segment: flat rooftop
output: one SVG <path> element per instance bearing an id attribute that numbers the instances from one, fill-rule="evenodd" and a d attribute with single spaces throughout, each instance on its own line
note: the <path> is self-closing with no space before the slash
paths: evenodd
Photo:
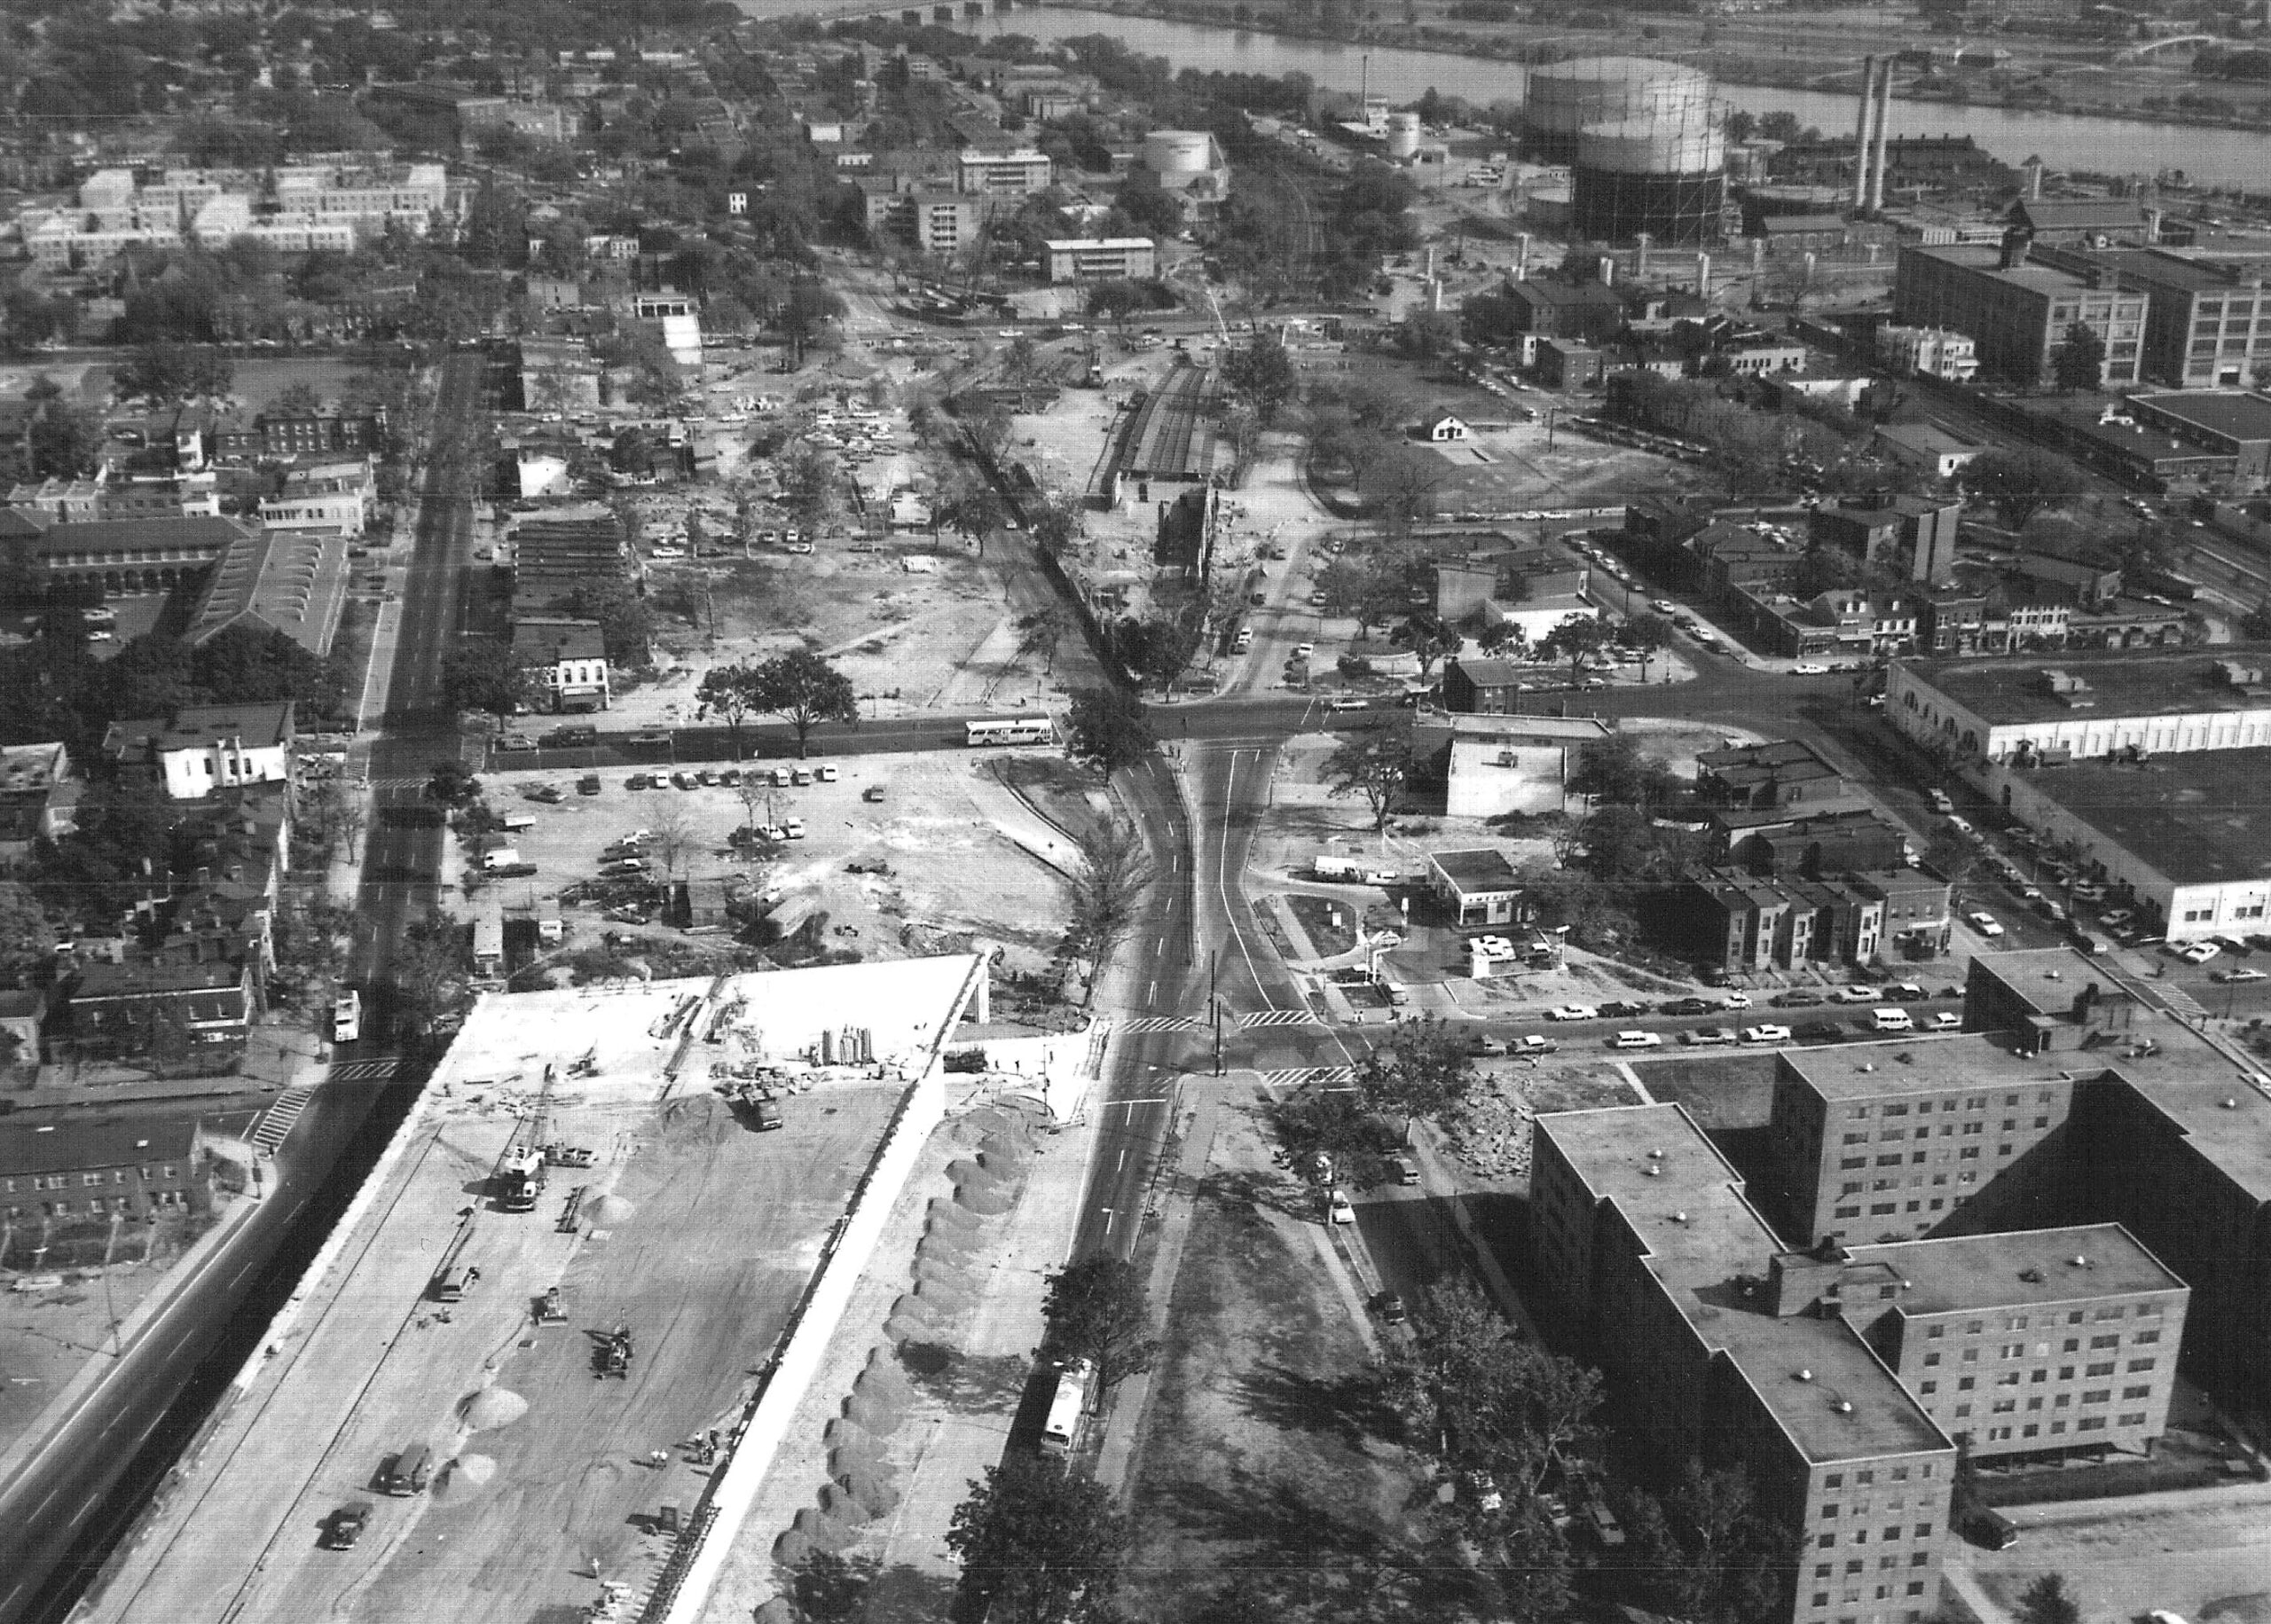
<path id="1" fill-rule="evenodd" d="M 1741 1179 L 1681 1108 L 1659 1104 L 1545 1115 L 1536 1120 L 1599 1197 L 1614 1202 L 1648 1248 L 1646 1266 L 1702 1341 L 1727 1354 L 1809 1461 L 1829 1462 L 1953 1449 L 1953 1444 L 1847 1323 L 1812 1316 L 1776 1317 L 1751 1306 L 1772 1256 L 1787 1249 L 1744 1196 Z M 1794 1379 L 1801 1368 L 1814 1373 L 1810 1383 Z"/>
<path id="2" fill-rule="evenodd" d="M 2126 1082 L 2234 1184 L 2264 1200 L 2271 1200 L 2271 1099 L 2197 1031 L 2166 1013 L 2141 1003 L 2113 1044 L 2064 1055 L 2070 1069 L 2102 1066 L 2107 1075 Z M 1980 961 L 2016 991 L 2035 1002 L 2039 1014 L 2056 1016 L 2070 1010 L 2073 992 L 2105 975 L 2089 958 L 2067 946 L 1982 954 Z"/>
<path id="3" fill-rule="evenodd" d="M 2271 768 L 2271 748 L 2158 754 L 2144 763 L 2110 764 L 2094 760 L 2034 773 L 2028 785 L 2063 811 L 2179 885 L 2225 883 L 2271 876 L 2271 804 L 2263 793 Z"/>
<path id="4" fill-rule="evenodd" d="M 2007 269 L 2000 268 L 2000 247 L 1983 245 L 1939 245 L 1913 247 L 1903 244 L 1904 251 L 1931 257 L 2005 282 L 2049 294 L 2071 292 L 2085 287 L 2084 277 L 2031 260 Z M 2110 286 L 2106 292 L 2118 291 Z"/>
<path id="5" fill-rule="evenodd" d="M 2022 1057 L 1988 1034 L 1953 1033 L 1778 1050 L 1781 1067 L 1810 1085 L 1827 1100 L 1946 1092 L 1969 1087 L 2016 1087 L 2054 1079 L 2071 1070 L 2078 1056 L 2071 1053 Z"/>
<path id="6" fill-rule="evenodd" d="M 1918 661 L 1905 664 L 1910 673 L 1992 726 L 2055 720 L 2084 720 L 2260 710 L 2266 702 L 2223 682 L 2217 662 L 2242 657 L 2252 650 L 2261 658 L 2271 658 L 2271 647 L 2239 643 L 2210 647 L 2132 651 L 2063 651 L 2014 659 Z M 2078 708 L 2050 692 L 2046 671 L 2061 671 L 2088 683 L 2088 705 Z"/>
<path id="7" fill-rule="evenodd" d="M 2271 442 L 2271 396 L 2247 390 L 2201 390 L 2140 396 L 2138 400 L 2159 414 L 2209 434 L 2243 442 Z"/>
<path id="8" fill-rule="evenodd" d="M 2005 1306 L 2047 1305 L 2114 1295 L 2184 1290 L 2186 1286 L 2120 1224 L 2110 1223 L 1855 1246 L 1849 1249 L 1854 1261 L 1886 1263 L 1911 1285 L 1898 1298 L 1901 1310 L 1911 1316 Z"/>

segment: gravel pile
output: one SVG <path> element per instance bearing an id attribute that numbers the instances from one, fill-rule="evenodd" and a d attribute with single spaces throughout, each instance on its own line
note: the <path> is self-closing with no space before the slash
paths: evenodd
<path id="1" fill-rule="evenodd" d="M 1449 1124 L 1448 1148 L 1473 1171 L 1485 1177 L 1519 1179 L 1529 1176 L 1535 1111 L 1517 1079 L 1501 1074 L 1470 1092 L 1460 1115 Z"/>
<path id="2" fill-rule="evenodd" d="M 527 1412 L 528 1403 L 523 1397 L 508 1390 L 492 1386 L 468 1396 L 459 1406 L 460 1421 L 469 1431 L 478 1432 L 502 1427 L 517 1420 Z"/>
<path id="3" fill-rule="evenodd" d="M 635 1215 L 637 1209 L 634 1204 L 621 1196 L 609 1194 L 583 1206 L 580 1211 L 582 1218 L 591 1226 L 604 1228 L 612 1228 L 619 1226 Z"/>

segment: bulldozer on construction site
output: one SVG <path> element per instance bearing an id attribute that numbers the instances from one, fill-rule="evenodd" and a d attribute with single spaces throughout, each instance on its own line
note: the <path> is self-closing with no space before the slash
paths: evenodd
<path id="1" fill-rule="evenodd" d="M 595 1376 L 601 1379 L 610 1376 L 626 1379 L 633 1352 L 631 1332 L 627 1324 L 618 1324 L 602 1341 L 599 1349 Z"/>

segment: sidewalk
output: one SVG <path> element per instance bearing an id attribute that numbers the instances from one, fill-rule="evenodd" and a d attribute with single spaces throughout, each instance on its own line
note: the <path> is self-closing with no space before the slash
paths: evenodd
<path id="1" fill-rule="evenodd" d="M 1001 834 L 1043 864 L 1070 877 L 1078 866 L 1078 852 L 1065 835 L 1035 813 L 1023 800 L 988 773 L 978 771 L 967 780 L 970 796 L 987 820 Z"/>

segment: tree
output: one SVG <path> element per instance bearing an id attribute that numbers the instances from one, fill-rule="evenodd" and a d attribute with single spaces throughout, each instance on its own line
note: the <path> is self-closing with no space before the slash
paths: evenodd
<path id="1" fill-rule="evenodd" d="M 1017 621 L 1019 635 L 1015 658 L 1020 659 L 1029 652 L 1044 652 L 1046 656 L 1045 673 L 1053 673 L 1054 661 L 1058 645 L 1072 625 L 1071 616 L 1062 605 L 1053 600 Z"/>
<path id="2" fill-rule="evenodd" d="M 696 689 L 698 722 L 713 712 L 723 719 L 728 727 L 735 761 L 742 760 L 741 728 L 750 711 L 757 709 L 754 672 L 746 663 L 708 669 Z"/>
<path id="3" fill-rule="evenodd" d="M 510 645 L 497 639 L 482 639 L 463 644 L 444 656 L 441 682 L 445 699 L 453 710 L 485 711 L 505 719 L 513 716 L 530 692 L 528 672 L 516 657 Z"/>
<path id="4" fill-rule="evenodd" d="M 1661 1501 L 1641 1490 L 1631 1491 L 1625 1570 L 1648 1607 L 1700 1624 L 1738 1624 L 1789 1611 L 1786 1593 L 1796 1563 L 1796 1536 L 1760 1510 L 1748 1476 L 1740 1466 L 1710 1471 L 1691 1458 L 1674 1488 Z"/>
<path id="5" fill-rule="evenodd" d="M 2076 321 L 2068 326 L 2062 342 L 2052 349 L 2051 361 L 2053 374 L 2059 388 L 2066 391 L 2095 390 L 2102 384 L 2106 347 L 2103 339 L 2085 323 Z"/>
<path id="6" fill-rule="evenodd" d="M 14 985 L 27 985 L 34 971 L 52 965 L 54 936 L 35 892 L 19 881 L 0 882 L 0 976 Z"/>
<path id="7" fill-rule="evenodd" d="M 464 807 L 479 798 L 483 788 L 479 780 L 460 759 L 445 757 L 434 762 L 430 769 L 426 792 L 428 797 L 445 806 Z"/>
<path id="8" fill-rule="evenodd" d="M 1147 301 L 1142 288 L 1133 282 L 1119 279 L 1096 283 L 1088 293 L 1089 313 L 1107 317 L 1123 335 L 1128 317 L 1147 307 Z"/>
<path id="9" fill-rule="evenodd" d="M 289 699 L 296 703 L 303 727 L 317 719 L 337 717 L 345 710 L 345 679 L 336 662 L 317 655 L 281 630 L 240 624 L 224 630 L 193 650 L 189 660 L 192 682 L 215 703 L 243 703 Z"/>
<path id="10" fill-rule="evenodd" d="M 1007 514 L 1006 504 L 990 484 L 975 479 L 963 485 L 934 516 L 975 544 L 982 553 L 984 537 L 1001 530 Z"/>
<path id="11" fill-rule="evenodd" d="M 1072 694 L 1067 723 L 1070 747 L 1074 754 L 1095 760 L 1107 773 L 1133 765 L 1151 754 L 1158 741 L 1143 705 L 1136 696 L 1113 685 L 1076 689 Z"/>
<path id="12" fill-rule="evenodd" d="M 1097 1394 L 1108 1393 L 1126 1377 L 1151 1369 L 1159 1350 L 1159 1342 L 1151 1335 L 1151 1316 L 1143 1275 L 1130 1261 L 1104 1253 L 1095 1253 L 1049 1276 L 1043 1314 L 1049 1330 L 1045 1349 L 1062 1358 L 1088 1360 L 1096 1373 Z"/>
<path id="13" fill-rule="evenodd" d="M 321 399 L 315 388 L 307 382 L 298 381 L 288 386 L 270 404 L 270 409 L 279 416 L 290 417 L 312 416 L 321 408 Z"/>
<path id="14" fill-rule="evenodd" d="M 1465 639 L 1456 627 L 1431 610 L 1414 610 L 1389 632 L 1389 642 L 1411 653 L 1418 660 L 1421 680 L 1427 680 L 1437 661 L 1457 655 L 1464 646 Z"/>
<path id="15" fill-rule="evenodd" d="M 453 921 L 437 918 L 414 922 L 405 930 L 402 943 L 389 962 L 389 973 L 401 1017 L 410 1032 L 422 1033 L 431 1031 L 437 1021 L 452 1008 L 462 994 L 462 985 L 472 970 L 469 928 Z"/>
<path id="16" fill-rule="evenodd" d="M 1031 336 L 1021 333 L 1009 343 L 1002 357 L 1003 376 L 1018 393 L 1020 411 L 1029 410 L 1026 397 L 1033 382 L 1041 374 L 1042 368 L 1041 353 Z"/>
<path id="17" fill-rule="evenodd" d="M 1567 781 L 1570 790 L 1591 796 L 1597 804 L 1659 808 L 1678 796 L 1682 783 L 1662 756 L 1643 755 L 1634 735 L 1620 733 L 1583 746 L 1576 768 Z"/>
<path id="18" fill-rule="evenodd" d="M 1156 877 L 1156 868 L 1133 825 L 1117 818 L 1098 821 L 1083 831 L 1077 841 L 1077 866 L 1072 874 L 1067 940 L 1073 950 L 1090 960 L 1089 1000 L 1112 954 L 1134 930 L 1143 897 Z"/>
<path id="19" fill-rule="evenodd" d="M 1792 592 L 1798 599 L 1811 600 L 1823 592 L 1853 587 L 1861 579 L 1861 566 L 1851 554 L 1834 545 L 1818 544 L 1810 546 L 1802 555 L 1793 571 Z"/>
<path id="20" fill-rule="evenodd" d="M 1458 1105 L 1476 1080 L 1469 1038 L 1434 1016 L 1398 1023 L 1386 1042 L 1369 1050 L 1358 1072 L 1357 1088 L 1368 1108 L 1376 1113 L 1437 1118 Z"/>
<path id="21" fill-rule="evenodd" d="M 74 479 L 93 472 L 99 461 L 106 434 L 99 416 L 90 411 L 70 407 L 52 399 L 41 405 L 27 430 L 31 475 L 36 479 Z"/>
<path id="22" fill-rule="evenodd" d="M 782 490 L 782 500 L 808 533 L 819 530 L 835 517 L 843 483 L 835 459 L 821 448 L 801 443 L 780 461 L 778 471 Z"/>
<path id="23" fill-rule="evenodd" d="M 1991 451 L 1972 460 L 1959 477 L 1967 491 L 1994 505 L 2006 527 L 2019 531 L 2042 509 L 2080 494 L 2085 485 L 2079 468 L 2070 459 L 2054 453 L 2031 449 Z"/>
<path id="24" fill-rule="evenodd" d="M 947 1542 L 961 1563 L 970 1617 L 982 1614 L 1000 1624 L 1104 1624 L 1115 1616 L 1110 1604 L 1120 1581 L 1120 1566 L 1130 1542 L 1128 1525 L 1105 1488 L 1091 1479 L 1065 1473 L 1038 1455 L 1022 1454 L 987 1469 L 984 1481 L 972 1481 L 972 1495 L 955 1510 Z"/>
<path id="25" fill-rule="evenodd" d="M 2080 1608 L 2067 1592 L 2063 1575 L 2053 1572 L 2040 1576 L 2023 1592 L 2015 1611 L 2021 1624 L 2080 1624 Z"/>
<path id="26" fill-rule="evenodd" d="M 1222 362 L 1222 379 L 1235 395 L 1253 406 L 1261 428 L 1270 427 L 1297 387 L 1298 379 L 1293 363 L 1276 333 L 1260 333 L 1246 346 L 1230 350 Z"/>
<path id="27" fill-rule="evenodd" d="M 674 799 L 663 804 L 654 814 L 649 828 L 648 843 L 666 879 L 675 875 L 697 842 L 697 835 L 681 801 Z"/>
<path id="28" fill-rule="evenodd" d="M 1362 798 L 1371 812 L 1374 833 L 1384 833 L 1390 812 L 1413 765 L 1410 734 L 1400 726 L 1379 726 L 1344 737 L 1324 764 L 1324 772 L 1332 799 Z"/>
<path id="29" fill-rule="evenodd" d="M 813 726 L 825 720 L 855 725 L 858 719 L 857 695 L 853 684 L 841 671 L 810 650 L 796 649 L 760 662 L 750 671 L 750 708 L 782 716 L 796 731 L 799 759 L 808 754 L 808 736 Z"/>
<path id="30" fill-rule="evenodd" d="M 1580 685 L 1585 661 L 1612 641 L 1612 632 L 1606 622 L 1597 616 L 1586 616 L 1565 620 L 1544 637 L 1537 646 L 1540 655 L 1547 659 L 1566 658 L 1571 663 L 1570 686 L 1575 687 Z"/>

